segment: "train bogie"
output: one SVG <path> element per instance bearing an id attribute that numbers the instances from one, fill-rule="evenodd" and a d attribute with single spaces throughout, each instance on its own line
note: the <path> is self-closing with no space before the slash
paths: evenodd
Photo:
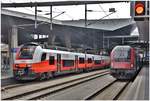
<path id="1" fill-rule="evenodd" d="M 128 69 L 130 70 L 119 69 L 121 70 L 117 69 L 111 69 L 111 75 L 116 78 L 118 79 L 122 79 L 127 80 L 132 79 L 136 73 L 136 70 L 132 70 Z"/>

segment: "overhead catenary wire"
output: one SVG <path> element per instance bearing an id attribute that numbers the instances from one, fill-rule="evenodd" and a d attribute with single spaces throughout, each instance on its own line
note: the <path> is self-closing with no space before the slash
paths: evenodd
<path id="1" fill-rule="evenodd" d="M 74 20 L 74 18 L 68 14 L 67 13 L 65 10 L 65 14 L 67 16 L 72 20 Z M 64 12 L 64 11 L 59 10 L 61 9 L 55 8 L 57 10 L 61 12 Z"/>
<path id="2" fill-rule="evenodd" d="M 109 13 L 111 14 L 106 15 L 103 17 L 95 21 L 88 24 L 86 25 L 88 26 L 96 23 L 108 16 L 113 14 L 117 11 L 113 12 Z"/>
<path id="3" fill-rule="evenodd" d="M 103 7 L 99 4 L 100 9 L 101 8 L 105 15 L 107 15 L 106 11 L 104 11 Z M 109 15 L 108 18 L 110 18 Z"/>

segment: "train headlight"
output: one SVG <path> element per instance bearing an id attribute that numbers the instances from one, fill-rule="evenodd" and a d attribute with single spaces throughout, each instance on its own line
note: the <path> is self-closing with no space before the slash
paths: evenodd
<path id="1" fill-rule="evenodd" d="M 133 67 L 133 64 L 131 64 L 131 67 Z"/>
<path id="2" fill-rule="evenodd" d="M 17 65 L 16 63 L 15 67 L 19 67 L 18 63 Z"/>
<path id="3" fill-rule="evenodd" d="M 27 64 L 27 67 L 31 67 L 32 65 L 31 64 Z"/>
<path id="4" fill-rule="evenodd" d="M 113 67 L 113 63 L 111 63 L 112 68 Z"/>

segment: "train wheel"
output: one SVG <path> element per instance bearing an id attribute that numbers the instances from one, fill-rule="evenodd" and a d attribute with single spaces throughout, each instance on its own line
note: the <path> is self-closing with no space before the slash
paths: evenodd
<path id="1" fill-rule="evenodd" d="M 41 73 L 40 76 L 39 80 L 45 80 L 46 78 L 46 73 Z"/>
<path id="2" fill-rule="evenodd" d="M 49 79 L 54 77 L 53 72 L 47 72 L 46 75 L 46 79 Z"/>
<path id="3" fill-rule="evenodd" d="M 83 69 L 84 72 L 88 73 L 89 71 L 88 67 L 87 69 Z"/>

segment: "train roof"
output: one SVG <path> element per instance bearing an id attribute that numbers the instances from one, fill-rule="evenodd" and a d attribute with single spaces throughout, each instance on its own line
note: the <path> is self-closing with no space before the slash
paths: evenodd
<path id="1" fill-rule="evenodd" d="M 44 52 L 50 52 L 60 54 L 67 54 L 80 55 L 84 55 L 84 53 L 78 53 L 66 51 L 57 50 L 47 49 L 43 49 Z"/>
<path id="2" fill-rule="evenodd" d="M 86 53 L 81 53 L 73 52 L 65 51 L 57 50 L 47 49 L 43 49 L 44 52 L 50 52 L 60 54 L 69 54 L 76 55 L 85 56 L 85 54 Z M 93 56 L 99 56 L 101 55 L 90 54 L 86 54 L 86 55 L 90 57 Z"/>
<path id="3" fill-rule="evenodd" d="M 118 49 L 122 49 L 120 48 L 125 49 L 130 49 L 131 47 L 132 46 L 124 45 L 117 45 L 119 46 L 115 46 L 113 50 Z"/>
<path id="4" fill-rule="evenodd" d="M 85 54 L 85 53 L 69 52 L 69 51 L 54 50 L 50 49 L 42 48 L 41 45 L 40 45 L 36 43 L 31 42 L 29 43 L 24 44 L 21 46 L 25 46 L 28 45 L 41 47 L 45 53 L 46 52 L 50 52 L 60 54 L 69 54 L 76 55 L 85 56 Z M 93 56 L 102 56 L 100 55 L 90 54 L 86 54 L 86 55 L 90 57 Z"/>

